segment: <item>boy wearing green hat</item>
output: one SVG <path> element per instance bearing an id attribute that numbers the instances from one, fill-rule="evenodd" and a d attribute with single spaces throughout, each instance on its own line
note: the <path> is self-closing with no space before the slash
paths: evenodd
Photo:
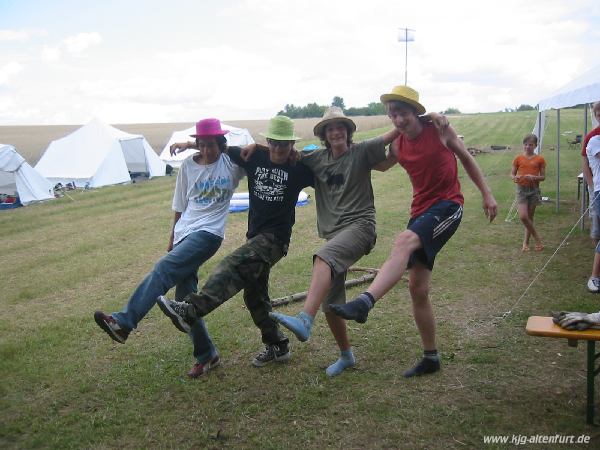
<path id="1" fill-rule="evenodd" d="M 268 291 L 268 281 L 271 267 L 286 255 L 295 218 L 295 208 L 299 192 L 305 187 L 313 185 L 313 176 L 309 169 L 300 164 L 290 164 L 289 159 L 294 144 L 299 138 L 294 135 L 294 125 L 292 120 L 285 116 L 277 116 L 270 120 L 268 131 L 260 134 L 267 139 L 268 152 L 255 152 L 245 161 L 241 156 L 241 148 L 229 147 L 228 153 L 231 159 L 246 170 L 249 190 L 249 204 L 247 242 L 227 256 L 219 263 L 201 290 L 196 294 L 190 294 L 181 302 L 173 301 L 161 296 L 157 304 L 181 332 L 188 332 L 196 322 L 243 289 L 245 302 L 256 326 L 260 328 L 265 349 L 254 358 L 253 365 L 260 367 L 273 361 L 283 362 L 290 359 L 288 340 L 279 329 L 277 323 L 267 315 L 272 309 Z"/>
<path id="2" fill-rule="evenodd" d="M 366 322 L 369 310 L 374 306 L 375 302 L 397 284 L 407 267 L 409 271 L 409 289 L 412 301 L 414 318 L 424 347 L 424 356 L 414 367 L 403 373 L 405 377 L 417 376 L 438 371 L 440 366 L 435 337 L 435 319 L 429 296 L 430 281 L 436 255 L 455 232 L 461 222 L 463 199 L 457 175 L 457 158 L 461 162 L 470 178 L 481 192 L 484 212 L 491 222 L 497 214 L 497 203 L 479 167 L 460 139 L 452 128 L 438 129 L 419 120 L 418 116 L 426 111 L 420 102 L 418 92 L 407 86 L 396 86 L 391 93 L 380 96 L 389 116 L 400 135 L 394 140 L 386 165 L 387 169 L 398 162 L 408 172 L 413 188 L 413 199 L 411 207 L 411 216 L 406 229 L 397 236 L 390 255 L 367 290 L 356 299 L 344 305 L 331 305 L 332 312 L 343 318 L 361 323 Z"/>

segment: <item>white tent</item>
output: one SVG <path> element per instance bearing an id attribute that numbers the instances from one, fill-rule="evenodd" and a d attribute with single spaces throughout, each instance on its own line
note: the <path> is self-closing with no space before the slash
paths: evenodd
<path id="1" fill-rule="evenodd" d="M 38 201 L 46 200 L 54 198 L 52 184 L 29 165 L 13 146 L 9 145 L 0 144 L 0 193 L 12 195 L 16 192 L 19 197 L 21 204 L 26 205 Z"/>
<path id="2" fill-rule="evenodd" d="M 557 109 L 557 184 L 556 201 L 556 210 L 559 211 L 560 189 L 560 109 L 583 104 L 585 105 L 583 116 L 584 126 L 584 134 L 587 134 L 587 107 L 589 103 L 600 101 L 600 66 L 596 66 L 570 82 L 557 91 L 551 96 L 540 101 L 538 105 L 538 118 L 534 132 L 538 137 L 538 148 L 542 149 L 542 143 L 545 124 L 545 111 L 552 109 Z"/>
<path id="3" fill-rule="evenodd" d="M 600 65 L 581 75 L 564 86 L 552 96 L 542 100 L 539 103 L 539 110 L 543 111 L 551 109 L 559 109 L 576 105 L 592 103 L 600 99 Z"/>
<path id="4" fill-rule="evenodd" d="M 60 183 L 64 184 L 73 182 L 79 187 L 89 186 L 93 188 L 113 184 L 126 183 L 131 181 L 130 173 L 145 173 L 150 177 L 165 176 L 166 167 L 143 136 L 127 133 L 95 119 L 65 137 L 51 142 L 39 161 L 35 168 L 53 183 Z"/>
<path id="5" fill-rule="evenodd" d="M 173 143 L 180 142 L 185 142 L 194 140 L 189 136 L 195 133 L 195 125 L 189 128 L 184 130 L 174 132 L 160 154 L 160 159 L 174 167 L 178 168 L 181 164 L 183 160 L 194 153 L 194 149 L 187 150 L 172 156 L 170 154 L 170 147 Z M 221 123 L 221 128 L 230 131 L 225 135 L 228 145 L 233 146 L 244 146 L 255 142 L 247 129 L 233 127 L 225 124 Z"/>

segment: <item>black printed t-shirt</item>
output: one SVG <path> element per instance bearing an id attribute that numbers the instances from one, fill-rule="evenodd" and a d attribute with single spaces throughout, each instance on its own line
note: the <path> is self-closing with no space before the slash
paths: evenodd
<path id="1" fill-rule="evenodd" d="M 288 244 L 290 240 L 293 225 L 295 221 L 295 209 L 299 193 L 305 187 L 314 185 L 313 173 L 306 166 L 299 164 L 292 166 L 287 163 L 281 165 L 270 162 L 269 152 L 261 150 L 255 151 L 249 161 L 244 161 L 240 156 L 241 149 L 237 147 L 228 147 L 228 153 L 232 161 L 245 169 L 247 174 L 249 195 L 249 205 L 247 238 L 251 238 L 261 233 L 271 233 L 283 243 Z"/>

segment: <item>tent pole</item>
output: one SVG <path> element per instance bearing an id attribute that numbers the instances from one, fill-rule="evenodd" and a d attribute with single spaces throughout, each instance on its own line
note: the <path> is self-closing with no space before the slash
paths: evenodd
<path id="1" fill-rule="evenodd" d="M 542 148 L 543 136 L 540 134 L 542 133 L 541 128 L 541 116 L 542 112 L 540 111 L 539 110 L 539 105 L 538 107 L 538 115 L 537 124 L 538 126 L 537 131 L 538 143 L 539 141 L 538 150 L 538 154 L 542 154 Z"/>
<path id="2" fill-rule="evenodd" d="M 584 177 L 582 181 L 581 211 L 582 216 L 586 209 L 586 205 L 588 201 L 589 195 L 587 186 L 587 182 Z M 584 128 L 583 135 L 585 136 L 587 133 L 587 116 L 588 104 L 586 103 L 583 108 L 584 116 Z M 580 231 L 584 232 L 585 228 L 585 219 L 582 219 L 580 223 Z"/>
<path id="3" fill-rule="evenodd" d="M 588 131 L 587 121 L 588 111 L 588 103 L 584 104 L 584 127 L 583 136 L 585 137 L 587 135 Z M 583 143 L 583 140 L 582 141 Z"/>
<path id="4" fill-rule="evenodd" d="M 408 37 L 408 28 L 405 28 L 405 87 L 407 84 L 407 55 Z"/>
<path id="5" fill-rule="evenodd" d="M 557 161 L 556 165 L 557 175 L 556 198 L 556 212 L 559 213 L 560 190 L 560 107 L 557 111 Z"/>

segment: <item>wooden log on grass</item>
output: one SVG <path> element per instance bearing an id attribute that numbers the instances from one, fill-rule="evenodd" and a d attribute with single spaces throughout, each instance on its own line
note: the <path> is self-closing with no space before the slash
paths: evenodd
<path id="1" fill-rule="evenodd" d="M 369 268 L 363 268 L 357 267 L 355 268 L 350 268 L 348 272 L 368 272 L 367 274 L 357 278 L 346 280 L 345 287 L 347 288 L 366 283 L 372 281 L 375 277 L 379 269 Z M 305 299 L 307 295 L 307 292 L 301 292 L 274 299 L 271 302 L 273 307 L 290 304 L 290 303 L 300 301 Z"/>

